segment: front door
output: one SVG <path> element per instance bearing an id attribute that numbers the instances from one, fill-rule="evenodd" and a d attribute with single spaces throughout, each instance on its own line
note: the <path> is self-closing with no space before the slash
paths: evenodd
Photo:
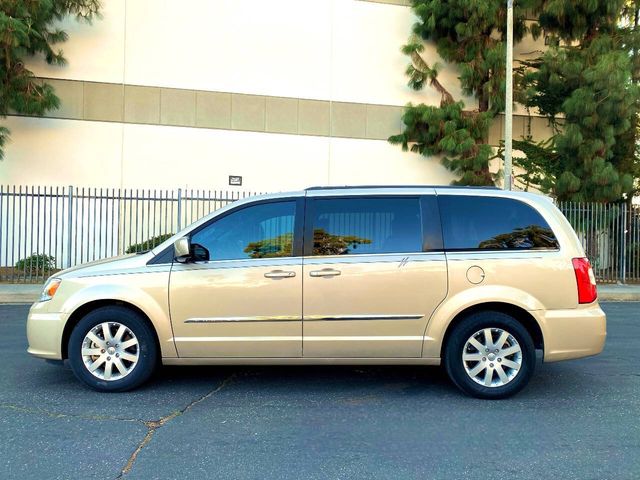
<path id="1" fill-rule="evenodd" d="M 423 197 L 369 197 L 347 196 L 339 198 L 307 197 L 305 240 L 303 307 L 304 330 L 303 349 L 304 357 L 359 358 L 420 357 L 427 323 L 432 313 L 445 296 L 447 289 L 447 269 L 434 195 Z"/>
<path id="2" fill-rule="evenodd" d="M 170 278 L 169 294 L 171 318 L 176 346 L 180 357 L 272 357 L 277 358 L 300 357 L 302 353 L 302 281 L 301 230 L 302 199 L 272 201 L 243 206 L 209 222 L 191 234 L 191 243 L 200 258 L 190 263 L 173 263 Z"/>

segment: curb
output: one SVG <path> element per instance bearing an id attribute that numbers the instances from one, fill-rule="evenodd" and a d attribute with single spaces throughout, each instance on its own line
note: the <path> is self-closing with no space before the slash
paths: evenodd
<path id="1" fill-rule="evenodd" d="M 22 284 L 0 284 L 0 304 L 22 304 L 26 303 L 31 304 L 38 300 L 39 297 L 44 286 L 43 284 L 28 285 Z"/>
<path id="2" fill-rule="evenodd" d="M 32 304 L 37 300 L 37 296 L 19 295 L 0 295 L 0 305 L 8 305 L 15 304 L 19 305 L 26 304 Z"/>
<path id="3" fill-rule="evenodd" d="M 598 292 L 598 300 L 601 302 L 636 302 L 640 301 L 640 292 L 629 292 L 622 291 L 618 292 Z"/>

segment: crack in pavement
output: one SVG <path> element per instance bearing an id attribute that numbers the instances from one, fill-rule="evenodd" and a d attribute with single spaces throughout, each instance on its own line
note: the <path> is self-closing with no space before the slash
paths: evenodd
<path id="1" fill-rule="evenodd" d="M 611 377 L 611 376 L 616 377 L 640 377 L 640 374 L 630 373 L 608 373 L 607 375 Z M 602 374 L 587 372 L 581 372 L 581 375 L 602 377 Z"/>
<path id="2" fill-rule="evenodd" d="M 140 452 L 151 440 L 157 429 L 163 426 L 171 420 L 185 413 L 198 404 L 202 402 L 221 390 L 236 377 L 237 373 L 233 373 L 222 381 L 217 387 L 205 394 L 189 403 L 184 407 L 156 420 L 146 420 L 113 416 L 109 415 L 96 415 L 78 414 L 54 412 L 46 410 L 26 407 L 16 404 L 4 403 L 0 403 L 0 409 L 10 410 L 15 412 L 39 415 L 51 418 L 70 418 L 97 421 L 118 421 L 142 424 L 148 429 L 146 435 L 136 448 L 119 474 L 115 479 L 120 479 L 131 470 Z"/>
<path id="3" fill-rule="evenodd" d="M 160 418 L 159 420 L 147 421 L 142 422 L 148 429 L 147 433 L 132 454 L 116 479 L 117 480 L 122 478 L 130 472 L 133 467 L 138 455 L 142 450 L 146 446 L 150 443 L 156 431 L 170 421 L 177 417 L 182 415 L 198 404 L 202 402 L 221 390 L 231 382 L 235 378 L 236 374 L 235 372 L 225 379 L 214 389 L 202 396 L 192 401 L 180 410 L 175 411 L 170 414 Z"/>
<path id="4" fill-rule="evenodd" d="M 71 414 L 67 413 L 52 412 L 47 410 L 31 408 L 15 404 L 1 403 L 0 408 L 2 409 L 15 411 L 21 413 L 25 413 L 39 415 L 43 415 L 52 418 L 73 418 L 98 421 L 119 421 L 146 424 L 144 420 L 106 415 Z"/>

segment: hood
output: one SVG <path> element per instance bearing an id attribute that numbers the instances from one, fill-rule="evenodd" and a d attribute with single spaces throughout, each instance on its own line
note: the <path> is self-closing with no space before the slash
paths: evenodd
<path id="1" fill-rule="evenodd" d="M 133 253 L 94 261 L 75 266 L 61 271 L 52 276 L 57 278 L 89 276 L 96 274 L 103 274 L 110 271 L 119 270 L 124 270 L 143 266 L 155 255 L 150 252 L 146 252 L 138 254 Z"/>

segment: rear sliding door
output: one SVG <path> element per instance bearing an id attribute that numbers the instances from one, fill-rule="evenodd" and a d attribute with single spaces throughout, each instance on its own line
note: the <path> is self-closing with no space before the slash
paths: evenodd
<path id="1" fill-rule="evenodd" d="M 341 197 L 307 196 L 305 224 L 305 255 L 303 259 L 303 357 L 347 358 L 421 357 L 425 326 L 433 311 L 444 298 L 447 290 L 447 271 L 435 196 L 346 196 Z"/>

